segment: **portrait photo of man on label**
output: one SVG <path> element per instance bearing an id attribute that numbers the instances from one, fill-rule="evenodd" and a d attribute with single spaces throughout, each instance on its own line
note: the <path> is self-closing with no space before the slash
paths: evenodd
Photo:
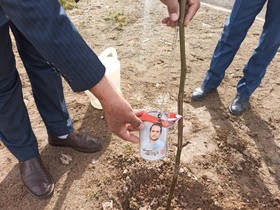
<path id="1" fill-rule="evenodd" d="M 147 160 L 157 160 L 163 158 L 167 153 L 167 138 L 168 128 L 161 126 L 163 125 L 159 122 L 153 123 L 146 121 L 144 123 L 145 127 L 144 128 L 140 133 L 140 153 L 141 157 Z M 153 112 L 149 114 L 151 114 L 156 116 L 160 113 L 154 112 Z M 164 119 L 168 118 L 163 115 L 161 117 Z"/>

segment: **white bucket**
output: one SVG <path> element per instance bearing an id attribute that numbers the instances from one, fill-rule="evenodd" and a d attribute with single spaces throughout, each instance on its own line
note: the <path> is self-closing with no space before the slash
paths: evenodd
<path id="1" fill-rule="evenodd" d="M 103 64 L 105 66 L 106 70 L 105 74 L 110 80 L 118 91 L 120 91 L 120 62 L 117 57 L 117 53 L 115 48 L 111 47 L 110 47 L 106 49 L 98 56 L 100 60 Z M 89 98 L 92 106 L 97 109 L 102 109 L 102 107 L 98 99 L 88 90 L 87 90 L 83 92 L 85 92 Z"/>

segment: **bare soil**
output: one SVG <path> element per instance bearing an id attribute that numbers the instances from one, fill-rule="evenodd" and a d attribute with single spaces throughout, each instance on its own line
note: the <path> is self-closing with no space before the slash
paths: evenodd
<path id="1" fill-rule="evenodd" d="M 250 107 L 246 113 L 239 117 L 231 116 L 227 107 L 236 93 L 236 84 L 241 77 L 243 67 L 257 44 L 263 24 L 263 20 L 256 20 L 227 72 L 224 80 L 216 92 L 210 94 L 206 100 L 195 102 L 190 99 L 191 92 L 200 85 L 208 68 L 214 48 L 218 40 L 226 18 L 229 13 L 203 4 L 186 32 L 186 60 L 188 68 L 187 80 L 185 86 L 184 117 L 184 147 L 182 153 L 179 178 L 171 208 L 178 210 L 198 209 L 202 210 L 231 209 L 280 209 L 280 194 L 279 190 L 280 178 L 280 143 L 279 124 L 280 120 L 279 105 L 280 79 L 279 74 L 280 54 L 279 51 L 269 67 L 261 85 L 250 99 Z M 1 165 L 0 176 L 0 209 L 6 210 L 31 209 L 88 209 L 149 210 L 164 209 L 172 178 L 177 140 L 177 124 L 169 129 L 169 149 L 167 157 L 157 162 L 147 162 L 139 157 L 139 146 L 124 141 L 109 133 L 101 110 L 93 109 L 85 93 L 73 93 L 67 83 L 64 83 L 66 101 L 76 129 L 86 131 L 103 139 L 105 149 L 95 154 L 83 154 L 68 148 L 56 148 L 48 145 L 46 130 L 34 103 L 30 84 L 20 60 L 17 55 L 17 67 L 22 79 L 24 97 L 38 142 L 43 161 L 55 180 L 55 190 L 52 198 L 45 200 L 37 200 L 28 194 L 20 179 L 17 161 L 1 143 L 0 158 Z M 121 65 L 121 91 L 134 108 L 143 108 L 168 112 L 177 112 L 177 98 L 180 75 L 180 65 L 179 38 L 175 36 L 175 29 L 166 28 L 160 21 L 167 13 L 165 7 L 158 1 L 146 1 L 146 8 L 141 0 L 102 0 L 84 0 L 78 3 L 78 7 L 67 12 L 82 35 L 95 52 L 99 54 L 108 47 L 116 47 Z M 67 164 L 63 164 L 60 159 L 61 155 L 68 155 L 73 159 Z M 114 208 L 104 206 L 110 202 Z"/>

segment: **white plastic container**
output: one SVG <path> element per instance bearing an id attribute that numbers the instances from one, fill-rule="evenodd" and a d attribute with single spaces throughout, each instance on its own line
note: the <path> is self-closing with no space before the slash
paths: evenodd
<path id="1" fill-rule="evenodd" d="M 120 89 L 120 62 L 117 57 L 117 53 L 115 48 L 111 47 L 110 47 L 106 49 L 98 56 L 101 62 L 102 62 L 106 69 L 106 71 L 105 73 L 110 80 L 118 91 L 122 91 Z M 92 106 L 97 109 L 102 109 L 102 107 L 98 99 L 88 90 L 87 90 L 83 92 L 85 92 L 89 98 Z"/>

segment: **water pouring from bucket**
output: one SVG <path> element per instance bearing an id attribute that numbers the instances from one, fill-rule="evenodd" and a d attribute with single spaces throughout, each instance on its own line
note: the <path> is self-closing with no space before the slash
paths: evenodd
<path id="1" fill-rule="evenodd" d="M 120 61 L 118 60 L 117 53 L 116 49 L 112 47 L 108 47 L 110 48 L 105 49 L 98 57 L 105 67 L 106 69 L 105 73 L 106 75 L 110 80 L 118 91 L 122 91 L 120 89 Z M 88 90 L 87 90 L 85 91 L 84 91 L 89 98 L 92 106 L 97 109 L 102 109 L 102 107 L 98 99 Z"/>

